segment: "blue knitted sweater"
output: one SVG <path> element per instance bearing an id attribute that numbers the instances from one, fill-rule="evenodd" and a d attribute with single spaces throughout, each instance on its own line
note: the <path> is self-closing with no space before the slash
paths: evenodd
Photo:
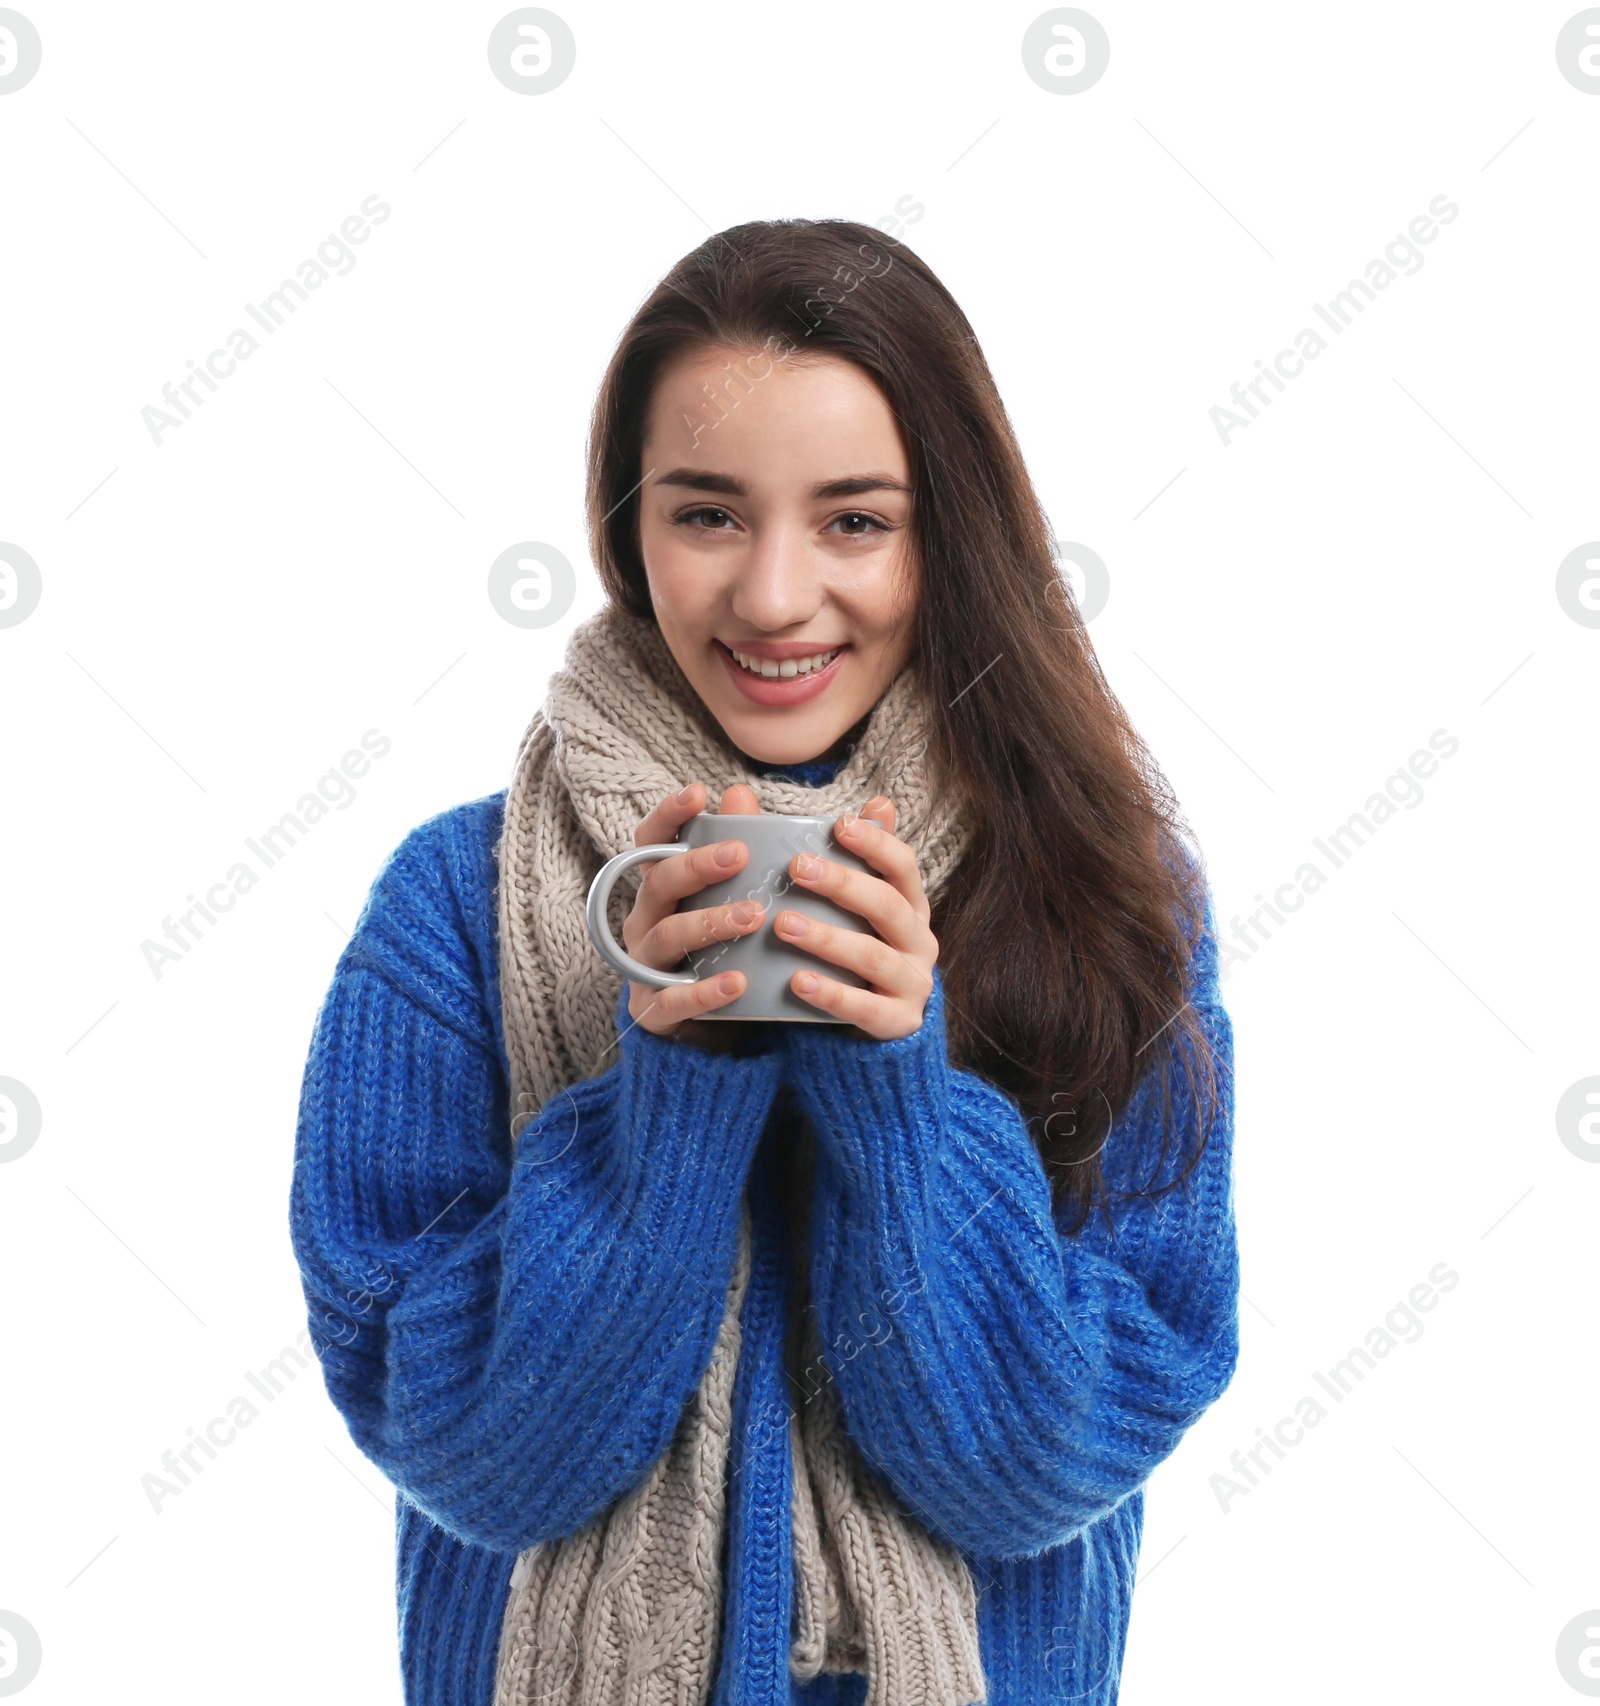
<path id="1" fill-rule="evenodd" d="M 723 1624 L 714 1706 L 861 1706 L 865 1678 L 827 1673 L 802 1686 L 786 1670 L 792 1611 L 790 1393 L 782 1356 L 788 1264 L 771 1114 L 783 1094 L 799 1098 L 815 1134 L 809 1281 L 847 1429 L 915 1516 L 960 1549 L 973 1570 L 989 1706 L 1113 1706 L 1118 1691 L 1148 1476 L 1230 1381 L 1237 1355 L 1237 1260 L 1231 1188 L 1232 1028 L 1219 1000 L 1212 916 L 1190 996 L 1217 1052 L 1222 1100 L 1200 1164 L 1177 1190 L 1065 1235 L 1038 1153 L 1011 1099 L 948 1061 L 939 981 L 917 1033 L 885 1044 L 810 1025 L 755 1027 L 743 1052 L 717 1055 L 625 1024 L 611 1064 L 511 1136 L 497 964 L 496 865 L 504 792 L 443 812 L 407 836 L 378 877 L 317 1018 L 302 1090 L 291 1200 L 291 1230 L 327 1390 L 359 1447 L 396 1486 L 399 1651 L 407 1706 L 488 1706 L 512 1566 L 521 1548 L 577 1530 L 639 1482 L 665 1449 L 710 1360 L 733 1268 L 740 1194 L 749 1187 L 754 1246 L 734 1392 Z M 1117 1123 L 1100 1157 L 1109 1184 L 1131 1190 L 1149 1178 L 1161 1137 L 1161 1101 L 1151 1074 Z M 1190 1118 L 1176 1073 L 1173 1119 Z"/>

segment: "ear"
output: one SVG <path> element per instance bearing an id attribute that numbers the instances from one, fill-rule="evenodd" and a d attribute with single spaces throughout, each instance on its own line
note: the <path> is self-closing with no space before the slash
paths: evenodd
<path id="1" fill-rule="evenodd" d="M 760 807 L 753 789 L 744 784 L 735 784 L 728 787 L 723 794 L 719 809 L 723 814 L 753 815 L 759 813 Z"/>

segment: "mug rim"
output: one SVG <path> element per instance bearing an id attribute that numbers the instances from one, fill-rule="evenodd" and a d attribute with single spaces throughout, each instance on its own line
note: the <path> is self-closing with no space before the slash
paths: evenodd
<path id="1" fill-rule="evenodd" d="M 703 811 L 695 814 L 684 822 L 692 822 L 699 818 L 705 818 L 717 820 L 748 821 L 759 819 L 771 819 L 787 821 L 809 821 L 833 823 L 840 817 L 850 815 L 843 812 L 831 815 L 810 813 L 804 814 L 795 813 L 761 812 L 750 814 L 743 814 Z"/>

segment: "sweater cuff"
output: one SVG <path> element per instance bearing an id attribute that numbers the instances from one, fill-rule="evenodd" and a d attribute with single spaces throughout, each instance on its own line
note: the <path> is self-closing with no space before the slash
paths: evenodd
<path id="1" fill-rule="evenodd" d="M 755 1054 L 782 1050 L 784 1032 L 790 1028 L 786 1022 L 763 1020 L 717 1021 L 711 1018 L 701 1022 L 719 1025 L 726 1048 L 716 1051 L 746 1058 Z M 702 1056 L 715 1052 L 699 1045 L 658 1038 L 639 1024 L 629 1012 L 629 983 L 624 981 L 616 1004 L 615 1019 L 619 1040 L 631 1033 L 640 1033 L 667 1046 L 687 1048 Z"/>
<path id="2" fill-rule="evenodd" d="M 926 1225 L 949 1126 L 949 1075 L 942 979 L 937 970 L 920 1028 L 904 1038 L 882 1041 L 851 1036 L 841 1026 L 794 1024 L 788 1043 L 788 1073 L 799 1099 L 850 1194 L 868 1204 L 874 1220 L 905 1223 L 917 1231 Z"/>
<path id="3" fill-rule="evenodd" d="M 733 1213 L 782 1076 L 783 1056 L 776 1050 L 747 1055 L 721 1054 L 659 1037 L 633 1021 L 620 1007 L 617 1045 L 596 1073 L 612 1079 L 613 1091 L 597 1100 L 577 1085 L 554 1095 L 518 1140 L 518 1166 L 546 1170 L 550 1181 L 573 1164 L 597 1169 L 619 1201 L 658 1226 L 663 1243 L 672 1248 L 686 1232 Z"/>

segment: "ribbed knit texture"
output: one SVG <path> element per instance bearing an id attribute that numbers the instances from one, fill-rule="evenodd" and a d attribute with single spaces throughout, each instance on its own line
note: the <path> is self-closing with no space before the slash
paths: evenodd
<path id="1" fill-rule="evenodd" d="M 795 1633 L 788 1472 L 794 1389 L 782 1366 L 783 1249 L 765 1115 L 783 1086 L 800 1101 L 817 1136 L 808 1261 L 811 1296 L 851 1440 L 924 1525 L 958 1547 L 973 1571 L 988 1706 L 1110 1706 L 1116 1699 L 1141 1528 L 1144 1481 L 1227 1385 L 1237 1358 L 1237 1257 L 1231 1195 L 1231 1026 L 1218 998 L 1215 941 L 1208 937 L 1190 994 L 1218 1056 L 1223 1101 L 1199 1167 L 1177 1191 L 1062 1235 L 1037 1153 L 1010 1099 L 946 1059 L 941 983 L 917 1034 L 882 1045 L 826 1027 L 773 1027 L 739 1054 L 714 1055 L 628 1027 L 609 1066 L 556 1099 L 511 1142 L 496 951 L 495 858 L 504 794 L 444 812 L 409 835 L 379 877 L 319 1014 L 302 1088 L 290 1220 L 327 1389 L 359 1448 L 396 1484 L 400 1659 L 408 1706 L 490 1706 L 498 1636 L 517 1554 L 542 1539 L 571 1534 L 638 1484 L 665 1450 L 711 1359 L 735 1262 L 740 1192 L 748 1180 L 754 1244 L 736 1378 L 717 1706 L 782 1699 L 780 1661 Z M 1146 1179 L 1160 1146 L 1160 1096 L 1152 1075 L 1119 1119 L 1100 1159 L 1114 1187 Z M 791 1706 L 860 1706 L 865 1677 L 830 1673 L 786 1684 Z M 1179 1073 L 1172 1117 L 1189 1118 Z"/>

